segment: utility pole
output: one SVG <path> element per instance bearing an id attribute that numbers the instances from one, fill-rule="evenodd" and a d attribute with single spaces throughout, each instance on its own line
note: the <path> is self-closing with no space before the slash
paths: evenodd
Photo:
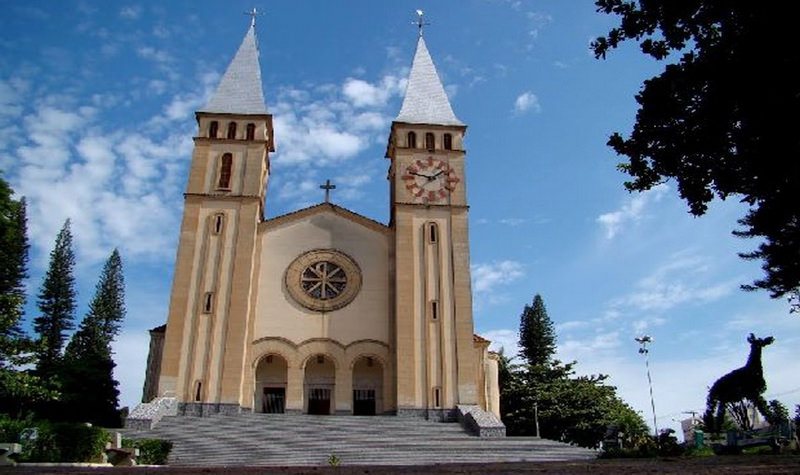
<path id="1" fill-rule="evenodd" d="M 646 369 L 648 381 L 652 412 L 653 414 L 653 425 L 655 437 L 658 438 L 658 433 L 656 413 L 653 394 L 652 381 L 649 365 L 649 351 L 647 347 L 647 343 L 651 343 L 655 340 L 647 335 L 642 335 L 644 336 L 634 338 L 640 344 L 639 353 L 645 356 Z"/>

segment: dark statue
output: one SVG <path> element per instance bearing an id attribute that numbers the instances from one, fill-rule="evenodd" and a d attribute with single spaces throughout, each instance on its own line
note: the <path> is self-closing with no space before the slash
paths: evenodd
<path id="1" fill-rule="evenodd" d="M 746 365 L 734 370 L 718 379 L 712 386 L 708 394 L 706 411 L 704 415 L 704 423 L 708 432 L 719 432 L 722 425 L 726 406 L 733 406 L 746 400 L 753 404 L 758 411 L 768 420 L 771 415 L 766 402 L 762 396 L 766 389 L 766 383 L 764 379 L 761 358 L 762 348 L 773 343 L 774 338 L 770 336 L 762 339 L 756 338 L 752 332 L 747 339 L 751 347 L 750 353 Z"/>

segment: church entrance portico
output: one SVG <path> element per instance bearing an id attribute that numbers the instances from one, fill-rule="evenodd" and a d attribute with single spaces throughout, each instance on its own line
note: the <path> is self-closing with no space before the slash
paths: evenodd
<path id="1" fill-rule="evenodd" d="M 322 354 L 317 354 L 306 360 L 304 382 L 304 412 L 317 415 L 327 415 L 332 413 L 335 406 L 335 385 L 336 366 L 331 358 Z"/>
<path id="2" fill-rule="evenodd" d="M 383 413 L 383 368 L 380 360 L 371 356 L 360 356 L 353 365 L 352 372 L 352 379 L 353 415 L 373 415 Z"/>
<path id="3" fill-rule="evenodd" d="M 283 357 L 274 354 L 270 354 L 261 358 L 258 363 L 256 369 L 256 378 L 255 411 L 266 413 L 284 413 L 286 406 L 286 392 L 288 376 L 288 366 L 287 362 Z"/>

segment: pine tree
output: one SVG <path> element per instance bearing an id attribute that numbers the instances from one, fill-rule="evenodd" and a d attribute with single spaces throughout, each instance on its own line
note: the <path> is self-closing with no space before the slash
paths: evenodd
<path id="1" fill-rule="evenodd" d="M 24 311 L 25 297 L 25 288 L 24 281 L 27 277 L 28 252 L 26 206 L 24 198 L 18 201 L 11 199 L 12 191 L 5 181 L 0 178 L 0 370 L 26 362 L 17 360 L 24 351 L 27 341 L 19 325 Z"/>
<path id="2" fill-rule="evenodd" d="M 118 335 L 121 323 L 124 319 L 126 312 L 124 300 L 124 278 L 121 258 L 118 250 L 114 249 L 104 266 L 96 290 L 95 296 L 90 304 L 88 316 L 98 319 L 100 327 L 106 345 L 109 346 L 114 338 Z"/>
<path id="3" fill-rule="evenodd" d="M 57 371 L 62 357 L 62 350 L 66 337 L 66 332 L 74 328 L 73 322 L 76 303 L 75 280 L 73 274 L 75 259 L 72 247 L 72 237 L 70 229 L 70 220 L 68 219 L 57 236 L 54 248 L 51 252 L 49 266 L 38 295 L 38 305 L 41 315 L 34 319 L 34 329 L 38 336 L 37 345 L 37 358 L 36 373 L 43 378 L 52 378 Z"/>
<path id="4" fill-rule="evenodd" d="M 118 407 L 119 392 L 118 387 L 119 383 L 113 378 L 113 370 L 115 366 L 103 327 L 105 322 L 93 315 L 87 315 L 67 346 L 59 376 L 61 387 L 61 413 L 64 419 L 77 422 L 87 422 L 105 427 L 119 427 L 121 422 Z"/>
<path id="5" fill-rule="evenodd" d="M 519 338 L 520 355 L 530 366 L 545 366 L 550 362 L 555 352 L 556 344 L 556 337 L 553 324 L 548 315 L 542 298 L 540 294 L 536 294 L 533 301 L 532 305 L 526 305 L 521 316 Z"/>
<path id="6" fill-rule="evenodd" d="M 70 420 L 88 422 L 106 427 L 118 427 L 121 422 L 118 409 L 119 384 L 113 377 L 114 362 L 112 357 L 111 344 L 118 332 L 125 315 L 124 294 L 124 280 L 119 252 L 115 249 L 105 264 L 96 288 L 96 293 L 89 307 L 89 311 L 66 349 L 61 377 L 63 413 L 67 414 Z"/>
<path id="7" fill-rule="evenodd" d="M 4 180 L 0 177 L 0 412 L 20 417 L 29 408 L 31 402 L 47 398 L 50 394 L 42 389 L 39 379 L 20 368 L 32 362 L 32 342 L 22 330 L 20 324 L 24 312 L 25 296 L 25 280 L 27 276 L 28 249 L 26 207 L 25 199 L 16 200 L 12 198 L 13 191 Z"/>

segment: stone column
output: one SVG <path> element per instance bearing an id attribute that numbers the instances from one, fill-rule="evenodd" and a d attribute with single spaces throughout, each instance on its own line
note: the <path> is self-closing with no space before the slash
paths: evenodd
<path id="1" fill-rule="evenodd" d="M 335 378 L 335 395 L 334 399 L 335 407 L 335 413 L 340 414 L 351 415 L 353 410 L 352 403 L 353 393 L 353 379 L 352 369 L 348 367 L 340 368 L 342 367 L 336 369 Z"/>
<path id="2" fill-rule="evenodd" d="M 286 392 L 285 413 L 302 413 L 303 409 L 304 370 L 300 368 L 290 367 L 287 368 L 287 385 Z"/>

